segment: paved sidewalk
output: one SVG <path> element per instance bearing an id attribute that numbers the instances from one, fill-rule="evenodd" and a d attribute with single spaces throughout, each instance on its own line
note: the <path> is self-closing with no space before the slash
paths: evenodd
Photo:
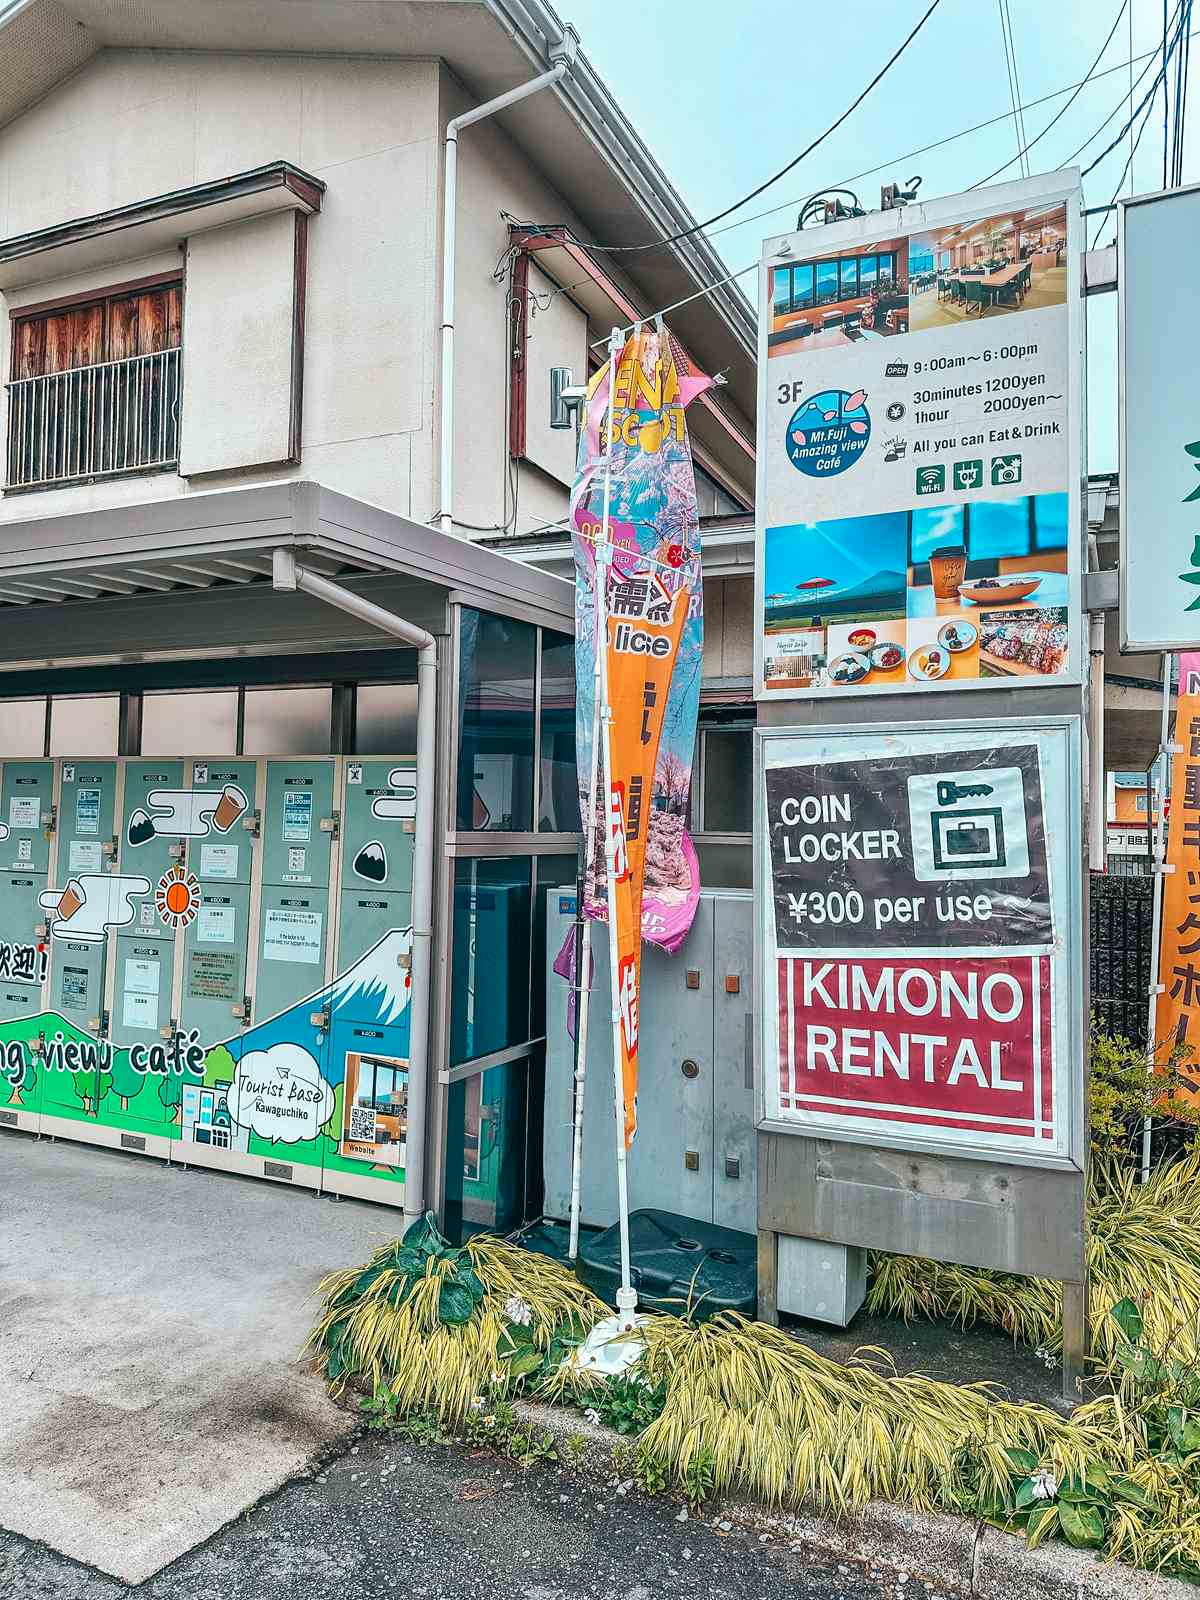
<path id="1" fill-rule="evenodd" d="M 296 1356 L 315 1314 L 314 1290 L 326 1272 L 360 1260 L 404 1225 L 400 1213 L 197 1169 L 171 1169 L 142 1157 L 0 1132 L 0 1524 L 130 1581 L 141 1580 L 192 1547 L 348 1435 L 349 1419 L 329 1402 L 319 1381 L 295 1368 Z M 0 1583 L 0 1595 L 38 1593 Z"/>
<path id="2" fill-rule="evenodd" d="M 825 1554 L 802 1541 L 774 1539 L 764 1544 L 756 1532 L 677 1518 L 680 1507 L 666 1498 L 649 1501 L 632 1491 L 625 1497 L 552 1466 L 535 1466 L 528 1474 L 457 1446 L 420 1447 L 370 1436 L 323 1471 L 290 1486 L 136 1590 L 21 1540 L 0 1534 L 0 1594 L 52 1600 L 181 1600 L 376 1600 L 391 1593 L 421 1600 L 660 1600 L 929 1600 L 939 1592 L 911 1574 Z"/>

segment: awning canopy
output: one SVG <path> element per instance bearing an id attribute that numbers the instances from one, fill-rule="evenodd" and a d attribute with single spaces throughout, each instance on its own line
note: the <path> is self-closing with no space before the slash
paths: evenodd
<path id="1" fill-rule="evenodd" d="M 130 506 L 0 524 L 0 672 L 158 659 L 395 647 L 395 640 L 305 595 L 275 592 L 271 579 L 273 551 L 292 548 L 307 568 L 368 594 L 373 600 L 436 634 L 447 631 L 450 604 L 459 602 L 571 633 L 574 627 L 574 585 L 512 558 L 304 480 L 171 497 Z"/>

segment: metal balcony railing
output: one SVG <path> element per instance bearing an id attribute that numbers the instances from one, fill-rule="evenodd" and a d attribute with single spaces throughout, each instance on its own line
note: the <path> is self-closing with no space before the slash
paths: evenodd
<path id="1" fill-rule="evenodd" d="M 182 350 L 177 347 L 156 353 L 9 382 L 8 386 L 7 489 L 43 487 L 174 466 L 178 461 Z"/>

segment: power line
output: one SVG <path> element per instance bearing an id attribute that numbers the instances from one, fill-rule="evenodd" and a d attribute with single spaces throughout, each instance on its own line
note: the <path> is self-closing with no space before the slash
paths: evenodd
<path id="1" fill-rule="evenodd" d="M 1132 93 L 1145 76 L 1151 65 L 1158 57 L 1158 45 L 1141 56 L 1143 63 L 1141 70 L 1113 109 L 1102 122 L 1061 165 L 1067 166 L 1073 163 L 1082 153 L 1104 130 L 1115 116 L 1119 114 L 1127 98 L 1130 106 L 1130 114 L 1122 129 L 1117 142 L 1128 132 L 1131 136 L 1140 108 L 1134 109 L 1132 102 Z M 1181 21 L 1183 0 L 1177 0 L 1176 11 L 1172 16 L 1178 16 Z"/>
<path id="2" fill-rule="evenodd" d="M 1079 95 L 1089 82 L 1098 80 L 1092 77 L 1113 38 L 1123 16 L 1129 10 L 1130 0 L 1123 0 L 1110 30 L 1084 78 L 1075 85 L 1070 97 L 1036 137 L 1019 152 L 1018 156 L 1009 158 L 990 174 L 970 186 L 971 190 L 989 183 L 1021 157 L 1026 157 L 1026 169 L 1028 152 L 1033 149 L 1060 120 L 1075 102 Z"/>
<path id="3" fill-rule="evenodd" d="M 942 0 L 932 0 L 924 13 L 903 41 L 860 93 L 824 132 L 782 168 L 744 197 L 708 219 L 665 238 L 642 244 L 624 245 L 601 245 L 579 240 L 575 241 L 590 250 L 606 253 L 634 253 L 670 245 L 709 228 L 756 198 L 794 168 L 835 132 L 863 102 L 915 39 Z"/>
<path id="4" fill-rule="evenodd" d="M 1010 56 L 1012 63 L 1013 79 L 1016 92 L 1017 115 L 1022 146 L 1027 149 L 1027 137 L 1022 106 L 1022 94 L 1010 0 L 1004 0 L 1008 27 Z M 1030 166 L 1026 155 L 1024 165 L 1025 178 L 1030 177 Z"/>
<path id="5" fill-rule="evenodd" d="M 1113 141 L 1082 170 L 1081 177 L 1086 177 L 1123 139 L 1133 121 L 1142 110 L 1156 95 L 1159 86 L 1165 82 L 1168 62 L 1175 48 L 1181 41 L 1185 17 L 1184 8 L 1184 0 L 1179 0 L 1176 9 L 1179 19 L 1174 38 L 1165 48 L 1163 61 L 1149 89 L 1140 102 L 1129 122 L 1123 126 Z"/>
<path id="6" fill-rule="evenodd" d="M 1023 144 L 1018 117 L 1017 104 L 1018 97 L 1013 74 L 1006 17 L 1005 0 L 997 0 L 998 10 L 1002 34 L 1006 71 L 1012 109 L 1013 126 L 1017 147 L 1017 159 L 1021 160 L 1023 156 Z M 1022 174 L 1026 170 L 1022 160 Z"/>

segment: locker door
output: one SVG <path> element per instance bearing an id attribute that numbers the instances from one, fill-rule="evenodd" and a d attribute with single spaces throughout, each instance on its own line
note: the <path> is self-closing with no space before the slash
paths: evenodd
<path id="1" fill-rule="evenodd" d="M 213 1045 L 241 1032 L 248 987 L 248 939 L 251 880 L 256 843 L 253 833 L 242 826 L 242 818 L 253 813 L 257 767 L 252 760 L 192 762 L 192 795 L 205 794 L 215 798 L 207 834 L 191 842 L 188 862 L 200 885 L 201 902 L 196 917 L 184 931 L 184 964 L 180 1027 L 198 1030 L 202 1044 Z"/>
<path id="2" fill-rule="evenodd" d="M 267 762 L 266 793 L 262 824 L 263 868 L 253 1015 L 256 1025 L 320 990 L 324 984 L 330 927 L 330 870 L 333 832 L 321 823 L 333 819 L 334 761 L 272 761 Z"/>
<path id="3" fill-rule="evenodd" d="M 104 1097 L 111 1086 L 111 1075 L 100 1071 L 97 1046 L 101 1035 L 104 1005 L 105 947 L 103 940 L 53 937 L 50 942 L 50 996 L 46 1038 L 49 1045 L 61 1044 L 65 1065 L 69 1067 L 68 1047 L 74 1046 L 75 1070 L 59 1070 L 56 1058 L 43 1071 L 43 1114 L 73 1120 L 81 1117 L 94 1120 L 101 1116 Z"/>
<path id="4" fill-rule="evenodd" d="M 728 894 L 714 898 L 714 1048 L 713 1063 L 715 1106 L 714 1166 L 714 1221 L 719 1225 L 752 1234 L 757 1231 L 756 1145 L 752 1039 L 753 971 L 753 902 L 751 894 Z M 734 978 L 737 982 L 736 992 L 729 992 Z"/>
<path id="5" fill-rule="evenodd" d="M 347 761 L 342 816 L 342 864 L 337 953 L 338 972 L 344 973 L 391 931 L 411 926 L 411 894 L 415 816 L 415 769 L 413 764 L 389 760 Z"/>
<path id="6" fill-rule="evenodd" d="M 158 883 L 171 867 L 186 861 L 186 819 L 179 814 L 184 801 L 184 763 L 180 760 L 158 760 L 126 762 L 125 768 L 122 819 L 119 836 L 122 873 L 145 876 L 151 885 L 148 891 L 135 899 L 135 917 L 128 931 L 144 941 L 152 938 L 174 943 L 174 931 L 156 914 L 155 899 Z"/>
<path id="7" fill-rule="evenodd" d="M 117 762 L 87 759 L 63 762 L 57 826 L 59 841 L 56 871 L 57 887 L 64 887 L 69 878 L 85 874 L 97 874 L 116 866 L 116 830 L 115 809 Z"/>
<path id="8" fill-rule="evenodd" d="M 39 930 L 45 927 L 46 911 L 39 905 L 39 897 L 46 887 L 46 875 L 15 872 L 0 872 L 0 1022 L 35 1016 L 42 1010 L 42 982 L 45 964 L 45 941 Z"/>
<path id="9" fill-rule="evenodd" d="M 3 781 L 0 787 L 0 818 L 7 832 L 0 842 L 0 869 L 26 873 L 45 874 L 48 868 L 53 819 L 53 761 L 13 761 L 4 761 Z"/>

